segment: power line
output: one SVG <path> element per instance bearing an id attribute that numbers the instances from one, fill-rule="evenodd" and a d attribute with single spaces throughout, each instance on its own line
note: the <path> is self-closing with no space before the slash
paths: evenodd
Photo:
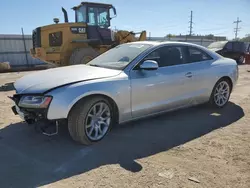
<path id="1" fill-rule="evenodd" d="M 189 33 L 190 37 L 193 33 L 193 11 L 191 11 L 191 15 L 189 23 L 190 23 L 189 30 L 190 28 Z"/>
<path id="2" fill-rule="evenodd" d="M 239 29 L 240 31 L 239 24 L 239 23 L 243 21 L 239 20 L 239 17 L 237 17 L 237 20 L 232 23 L 236 23 L 236 28 L 234 28 L 235 30 L 235 39 L 237 39 L 238 33 Z"/>

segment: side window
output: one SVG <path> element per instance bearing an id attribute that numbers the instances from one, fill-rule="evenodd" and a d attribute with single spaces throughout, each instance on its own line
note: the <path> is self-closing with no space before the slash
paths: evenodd
<path id="1" fill-rule="evenodd" d="M 233 46 L 232 42 L 228 42 L 225 46 L 224 48 L 229 51 L 232 51 L 233 50 Z"/>
<path id="2" fill-rule="evenodd" d="M 208 54 L 201 50 L 194 47 L 189 47 L 189 63 L 191 63 L 203 61 L 210 60 L 212 59 Z"/>
<path id="3" fill-rule="evenodd" d="M 76 11 L 76 15 L 77 17 L 76 16 L 77 22 L 82 22 L 86 23 L 86 8 L 87 7 L 83 6 L 81 7 Z"/>
<path id="4" fill-rule="evenodd" d="M 244 43 L 240 42 L 234 42 L 233 46 L 233 50 L 236 52 L 240 52 L 245 51 L 244 47 Z"/>
<path id="5" fill-rule="evenodd" d="M 177 65 L 182 64 L 184 63 L 183 52 L 182 47 L 174 46 L 164 46 L 166 47 L 162 47 L 150 53 L 144 60 L 154 60 L 158 62 L 159 67 L 163 67 Z"/>
<path id="6" fill-rule="evenodd" d="M 151 52 L 148 56 L 144 58 L 144 62 L 146 60 L 152 60 L 157 61 L 158 65 L 160 61 L 160 55 L 159 50 L 154 50 L 156 51 Z"/>

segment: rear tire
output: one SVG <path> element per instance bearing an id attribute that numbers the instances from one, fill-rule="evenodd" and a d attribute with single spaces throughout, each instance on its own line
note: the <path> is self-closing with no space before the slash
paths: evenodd
<path id="1" fill-rule="evenodd" d="M 98 52 L 92 48 L 91 47 L 87 47 L 85 48 L 79 48 L 74 50 L 71 56 L 69 62 L 70 60 L 70 65 L 85 64 L 99 55 L 99 52 Z"/>
<path id="2" fill-rule="evenodd" d="M 216 83 L 214 87 L 210 97 L 210 101 L 209 102 L 212 107 L 221 108 L 222 108 L 227 105 L 228 102 L 231 94 L 232 88 L 232 86 L 229 80 L 225 78 L 222 78 Z"/>
<path id="3" fill-rule="evenodd" d="M 85 145 L 89 145 L 98 141 L 102 140 L 105 136 L 110 130 L 112 126 L 113 122 L 113 110 L 108 100 L 103 97 L 90 97 L 92 98 L 87 98 L 80 101 L 76 104 L 70 112 L 68 119 L 68 129 L 71 136 L 73 140 Z M 97 114 L 100 113 L 100 116 Z M 103 112 L 102 114 L 101 116 L 101 112 Z M 100 134 L 97 136 L 95 135 Z M 96 116 L 95 113 L 93 113 L 96 112 Z"/>

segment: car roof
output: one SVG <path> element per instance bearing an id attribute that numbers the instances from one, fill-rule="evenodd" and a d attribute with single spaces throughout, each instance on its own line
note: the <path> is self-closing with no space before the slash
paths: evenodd
<path id="1" fill-rule="evenodd" d="M 166 44 L 179 45 L 187 45 L 196 47 L 204 49 L 208 50 L 207 49 L 207 48 L 203 46 L 196 44 L 187 42 L 171 41 L 138 41 L 134 42 L 130 42 L 131 45 L 131 43 L 136 44 L 147 44 L 155 46 L 168 45 Z"/>
<path id="2" fill-rule="evenodd" d="M 145 44 L 152 45 L 154 47 L 168 45 L 168 44 L 171 45 L 179 45 L 190 46 L 198 48 L 204 51 L 210 55 L 214 58 L 221 58 L 222 56 L 214 52 L 203 46 L 197 44 L 186 42 L 167 41 L 135 41 L 137 42 L 124 43 L 127 44 Z"/>

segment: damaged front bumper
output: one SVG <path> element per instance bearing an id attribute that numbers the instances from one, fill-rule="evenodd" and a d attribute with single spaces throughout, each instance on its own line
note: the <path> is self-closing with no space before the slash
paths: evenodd
<path id="1" fill-rule="evenodd" d="M 48 120 L 47 117 L 48 107 L 46 108 L 34 108 L 22 107 L 18 105 L 20 100 L 22 96 L 16 95 L 12 96 L 14 97 L 8 97 L 11 98 L 15 103 L 15 105 L 11 108 L 13 112 L 15 115 L 19 115 L 21 119 L 23 119 L 26 123 L 31 124 L 38 123 L 35 125 L 35 129 L 38 130 L 44 134 L 44 135 L 51 136 L 58 134 L 58 121 L 60 120 Z"/>
<path id="2" fill-rule="evenodd" d="M 23 96 L 23 95 L 14 94 L 13 97 L 8 97 L 14 101 L 15 105 L 11 108 L 14 114 L 17 115 L 18 115 L 25 121 L 29 124 L 30 124 L 34 123 L 38 121 L 42 121 L 47 120 L 47 113 L 50 101 L 48 103 L 46 107 L 42 106 L 42 108 L 38 108 L 41 106 L 34 106 L 33 108 L 31 107 L 21 107 L 19 104 Z M 45 104 L 46 100 L 43 104 L 41 103 L 42 105 Z"/>
<path id="3" fill-rule="evenodd" d="M 12 105 L 12 110 L 15 115 L 19 115 L 21 119 L 22 119 L 28 123 L 28 124 L 32 124 L 39 121 L 49 121 L 46 117 L 47 113 L 47 109 L 31 109 L 18 107 L 17 105 L 13 106 Z"/>

